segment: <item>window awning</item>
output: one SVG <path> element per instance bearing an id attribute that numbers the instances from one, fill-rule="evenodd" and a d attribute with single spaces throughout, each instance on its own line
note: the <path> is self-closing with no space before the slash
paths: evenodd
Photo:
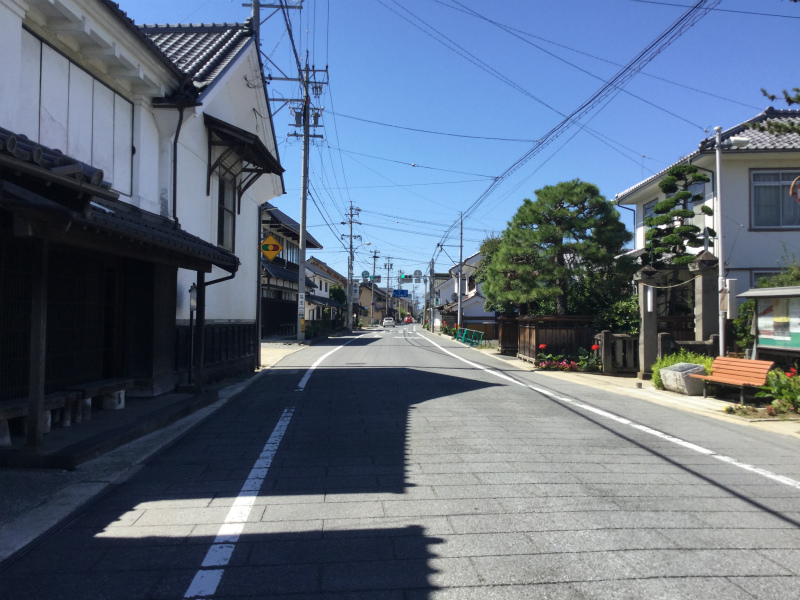
<path id="1" fill-rule="evenodd" d="M 204 113 L 204 123 L 209 130 L 207 186 L 207 195 L 210 195 L 210 183 L 212 174 L 219 168 L 223 168 L 224 172 L 237 180 L 237 188 L 239 199 L 250 186 L 263 174 L 281 174 L 285 171 L 257 135 Z M 224 162 L 235 154 L 240 160 L 238 165 L 228 167 Z M 213 160 L 213 150 L 215 148 L 222 148 L 222 152 Z"/>

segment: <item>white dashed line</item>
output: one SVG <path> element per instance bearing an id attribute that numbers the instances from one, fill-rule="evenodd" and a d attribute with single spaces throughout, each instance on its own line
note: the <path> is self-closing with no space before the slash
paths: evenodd
<path id="1" fill-rule="evenodd" d="M 325 359 L 343 347 L 359 338 L 352 338 L 343 344 L 336 347 L 315 361 L 312 365 L 306 372 L 298 385 L 298 388 L 294 391 L 304 391 L 306 385 L 312 373 Z"/>
<path id="2" fill-rule="evenodd" d="M 279 445 L 294 412 L 294 408 L 286 408 L 261 452 L 218 532 L 218 533 L 183 598 L 207 598 L 214 595 L 233 553 L 235 546 L 243 530 Z"/>
<path id="3" fill-rule="evenodd" d="M 772 480 L 800 490 L 800 481 L 795 480 L 749 464 L 743 463 L 731 457 L 719 454 L 714 451 L 651 428 L 631 421 L 608 412 L 572 399 L 558 396 L 549 391 L 532 385 L 527 385 L 530 389 L 545 396 L 574 406 L 635 429 L 694 451 L 740 468 L 763 476 Z"/>
<path id="4" fill-rule="evenodd" d="M 525 384 L 515 380 L 499 372 L 467 360 L 449 351 L 425 336 L 418 334 L 418 337 L 427 341 L 435 346 L 445 353 L 473 367 L 484 371 L 490 374 L 508 381 L 514 384 L 525 387 Z"/>

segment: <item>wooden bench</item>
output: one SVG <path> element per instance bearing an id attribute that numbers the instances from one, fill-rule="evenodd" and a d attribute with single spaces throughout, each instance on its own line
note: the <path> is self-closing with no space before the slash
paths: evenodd
<path id="1" fill-rule="evenodd" d="M 744 403 L 745 388 L 762 386 L 766 384 L 767 375 L 775 366 L 773 362 L 767 361 L 742 359 L 723 357 L 716 357 L 713 362 L 710 375 L 693 374 L 689 377 L 703 379 L 703 396 L 707 398 L 707 387 L 708 383 L 725 386 L 740 387 L 740 404 Z"/>
<path id="2" fill-rule="evenodd" d="M 53 422 L 60 423 L 62 427 L 69 427 L 73 421 L 73 417 L 80 405 L 81 393 L 76 391 L 66 391 L 46 395 L 44 399 L 45 423 L 44 433 L 49 432 Z M 11 446 L 9 420 L 16 418 L 23 418 L 28 415 L 29 401 L 26 397 L 0 402 L 0 446 Z"/>
<path id="3" fill-rule="evenodd" d="M 106 410 L 115 410 L 124 408 L 125 404 L 125 391 L 133 386 L 133 380 L 121 379 L 109 379 L 70 387 L 69 390 L 73 391 L 80 392 L 82 397 L 82 402 L 80 407 L 81 417 L 87 420 L 91 419 L 92 400 L 96 398 L 102 403 L 102 408 Z"/>

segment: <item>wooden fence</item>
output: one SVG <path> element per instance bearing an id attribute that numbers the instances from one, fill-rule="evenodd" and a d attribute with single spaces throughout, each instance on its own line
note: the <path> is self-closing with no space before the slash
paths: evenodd
<path id="1" fill-rule="evenodd" d="M 501 317 L 498 319 L 499 327 L 499 347 L 501 354 L 507 355 L 516 356 L 518 352 L 518 345 L 519 327 L 517 317 Z"/>
<path id="2" fill-rule="evenodd" d="M 577 357 L 580 348 L 588 350 L 593 343 L 593 318 L 582 316 L 533 316 L 518 318 L 519 329 L 517 358 L 533 361 L 537 359 L 538 354 L 546 354 L 563 355 L 569 357 Z M 540 345 L 545 345 L 544 349 L 539 349 Z"/>

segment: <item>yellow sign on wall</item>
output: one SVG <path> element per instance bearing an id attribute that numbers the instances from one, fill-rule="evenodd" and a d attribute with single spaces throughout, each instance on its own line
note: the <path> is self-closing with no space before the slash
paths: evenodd
<path id="1" fill-rule="evenodd" d="M 273 236 L 269 235 L 267 238 L 262 241 L 260 247 L 261 251 L 267 259 L 271 261 L 281 252 L 283 248 Z"/>

